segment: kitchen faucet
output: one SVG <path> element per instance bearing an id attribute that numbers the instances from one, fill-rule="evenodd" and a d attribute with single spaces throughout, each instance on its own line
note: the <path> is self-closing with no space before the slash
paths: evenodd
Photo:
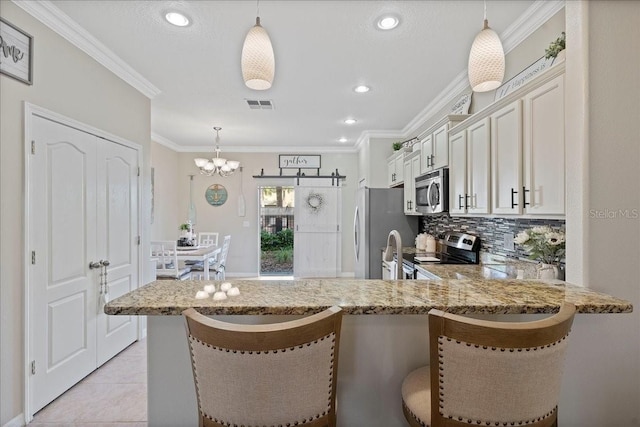
<path id="1" fill-rule="evenodd" d="M 396 270 L 396 279 L 399 280 L 404 277 L 403 273 L 402 262 L 402 240 L 400 235 L 398 231 L 392 230 L 389 234 L 387 240 L 387 245 L 383 254 L 383 261 L 393 261 L 394 247 L 397 254 L 397 261 L 395 266 Z"/>

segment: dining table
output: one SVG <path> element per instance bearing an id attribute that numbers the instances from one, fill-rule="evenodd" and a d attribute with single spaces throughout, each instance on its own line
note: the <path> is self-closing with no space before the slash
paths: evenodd
<path id="1" fill-rule="evenodd" d="M 178 261 L 203 262 L 203 272 L 205 281 L 210 279 L 210 263 L 211 259 L 215 259 L 221 251 L 221 246 L 213 245 L 207 246 L 178 246 L 176 253 Z"/>

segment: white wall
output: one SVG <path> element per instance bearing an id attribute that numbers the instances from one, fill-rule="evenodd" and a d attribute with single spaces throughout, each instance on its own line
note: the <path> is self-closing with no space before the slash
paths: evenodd
<path id="1" fill-rule="evenodd" d="M 154 170 L 154 191 L 153 203 L 154 207 L 153 224 L 151 224 L 151 235 L 150 240 L 175 240 L 179 235 L 178 227 L 181 223 L 186 222 L 187 206 L 181 206 L 178 199 L 180 194 L 184 189 L 183 185 L 186 178 L 179 173 L 178 166 L 179 154 L 172 150 L 155 142 L 151 142 L 151 166 Z"/>
<path id="2" fill-rule="evenodd" d="M 239 161 L 243 169 L 242 177 L 244 198 L 246 203 L 246 215 L 242 217 L 238 216 L 237 204 L 240 191 L 241 175 L 239 171 L 229 177 L 223 178 L 219 176 L 211 177 L 200 175 L 192 160 L 197 157 L 211 157 L 213 153 L 177 153 L 178 159 L 174 167 L 177 173 L 170 172 L 177 183 L 176 187 L 162 189 L 156 186 L 156 195 L 157 199 L 168 197 L 175 203 L 172 212 L 177 208 L 177 216 L 173 225 L 167 225 L 164 229 L 169 239 L 177 238 L 179 234 L 178 225 L 187 220 L 187 211 L 189 200 L 189 175 L 194 174 L 193 197 L 197 212 L 196 231 L 218 231 L 220 235 L 231 234 L 232 238 L 227 261 L 227 272 L 229 276 L 257 276 L 259 271 L 258 187 L 273 184 L 274 180 L 253 178 L 252 175 L 259 175 L 263 167 L 266 175 L 275 175 L 279 174 L 277 153 L 236 153 L 229 151 L 222 145 L 221 157 Z M 354 268 L 352 235 L 353 237 L 353 214 L 355 207 L 355 192 L 357 187 L 358 165 L 357 153 L 340 154 L 336 153 L 322 153 L 321 175 L 330 175 L 337 168 L 341 175 L 346 175 L 342 188 L 342 221 L 343 225 L 342 242 L 342 272 L 347 275 L 353 274 Z M 228 191 L 228 200 L 223 206 L 210 206 L 205 199 L 205 191 L 211 184 L 222 184 Z M 159 170 L 156 168 L 156 184 L 158 180 Z M 168 196 L 163 193 L 168 192 L 173 193 Z"/>
<path id="3" fill-rule="evenodd" d="M 24 216 L 23 203 L 24 188 L 23 101 L 30 102 L 139 144 L 143 147 L 144 194 L 149 195 L 149 163 L 150 101 L 130 86 L 9 1 L 2 1 L 0 11 L 3 18 L 34 36 L 33 85 L 29 86 L 4 75 L 0 75 L 0 266 L 0 313 L 1 317 L 0 340 L 0 426 L 19 416 L 23 410 L 23 380 L 24 376 L 23 331 L 24 248 L 23 243 Z M 150 209 L 147 196 L 140 212 L 147 218 Z M 149 236 L 148 218 L 141 231 L 143 236 Z"/>
<path id="4" fill-rule="evenodd" d="M 614 426 L 627 427 L 640 425 L 640 245 L 640 219 L 637 214 L 640 207 L 640 135 L 638 128 L 640 97 L 640 1 L 583 1 L 567 3 L 567 81 L 569 85 L 566 102 L 567 116 L 580 118 L 567 121 L 568 159 L 574 161 L 569 167 L 568 193 L 580 207 L 571 206 L 567 216 L 568 248 L 576 248 L 572 258 L 582 265 L 577 276 L 569 278 L 593 289 L 627 299 L 634 304 L 635 313 L 622 315 L 578 315 L 574 324 L 569 350 L 569 361 L 564 379 L 559 425 L 580 427 L 587 426 Z M 584 46 L 583 52 L 571 52 L 572 46 Z"/>

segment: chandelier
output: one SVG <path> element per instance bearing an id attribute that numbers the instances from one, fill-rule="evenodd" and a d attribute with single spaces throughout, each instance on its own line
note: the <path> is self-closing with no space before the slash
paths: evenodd
<path id="1" fill-rule="evenodd" d="M 505 57 L 502 44 L 499 37 L 496 32 L 489 27 L 486 15 L 486 0 L 484 1 L 484 25 L 483 29 L 476 37 L 474 41 L 470 52 L 468 64 L 468 72 L 470 85 L 473 91 L 478 92 L 486 92 L 498 88 L 502 83 L 505 71 Z"/>
<path id="2" fill-rule="evenodd" d="M 212 176 L 218 174 L 223 177 L 226 177 L 234 173 L 240 164 L 238 161 L 228 160 L 224 158 L 220 158 L 219 137 L 219 132 L 222 127 L 216 127 L 212 128 L 216 131 L 216 140 L 215 157 L 211 159 L 199 158 L 194 159 L 195 164 L 199 169 L 201 174 L 208 176 Z"/>

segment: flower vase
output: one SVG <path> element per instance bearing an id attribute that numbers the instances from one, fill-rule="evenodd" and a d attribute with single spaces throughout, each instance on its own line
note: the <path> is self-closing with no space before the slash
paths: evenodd
<path id="1" fill-rule="evenodd" d="M 537 278 L 541 280 L 558 280 L 558 279 L 562 280 L 561 275 L 562 271 L 557 264 L 550 264 L 540 263 L 537 267 Z"/>

